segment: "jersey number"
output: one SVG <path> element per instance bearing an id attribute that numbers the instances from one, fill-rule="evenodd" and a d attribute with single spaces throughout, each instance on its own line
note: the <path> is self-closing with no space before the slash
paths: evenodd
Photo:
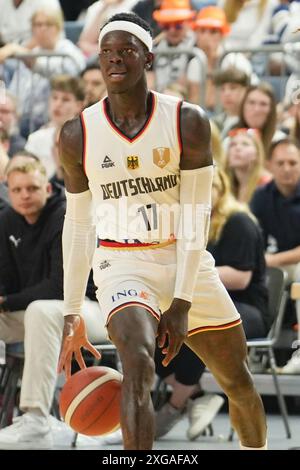
<path id="1" fill-rule="evenodd" d="M 145 206 L 141 206 L 138 210 L 139 213 L 141 213 L 146 226 L 147 231 L 156 230 L 158 227 L 157 209 L 156 204 L 149 204 Z"/>

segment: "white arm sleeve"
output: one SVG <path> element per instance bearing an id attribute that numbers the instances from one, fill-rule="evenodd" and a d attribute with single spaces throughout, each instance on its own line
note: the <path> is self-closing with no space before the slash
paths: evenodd
<path id="1" fill-rule="evenodd" d="M 68 193 L 66 190 L 67 205 L 62 237 L 63 249 L 64 289 L 64 315 L 77 314 L 82 314 L 81 309 L 85 294 L 93 256 L 96 244 L 96 234 L 93 216 L 92 196 L 89 190 L 81 193 Z"/>
<path id="2" fill-rule="evenodd" d="M 177 269 L 175 285 L 174 297 L 182 299 L 191 302 L 196 282 L 201 260 L 201 256 L 206 247 L 208 237 L 211 205 L 211 194 L 213 174 L 213 165 L 193 170 L 181 170 L 180 175 L 181 180 L 180 187 L 180 218 L 177 236 Z"/>

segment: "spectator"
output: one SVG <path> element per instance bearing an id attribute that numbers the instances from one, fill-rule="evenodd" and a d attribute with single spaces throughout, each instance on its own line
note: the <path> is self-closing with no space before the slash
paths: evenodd
<path id="1" fill-rule="evenodd" d="M 24 338 L 17 337 L 23 329 L 22 323 L 23 316 L 13 312 L 26 309 L 30 302 L 37 299 L 62 298 L 62 290 L 61 285 L 62 273 L 59 266 L 61 237 L 60 230 L 64 213 L 64 201 L 63 192 L 60 187 L 51 187 L 47 180 L 45 168 L 37 161 L 28 161 L 20 163 L 20 157 L 16 157 L 10 161 L 6 173 L 11 207 L 1 215 L 0 233 L 1 241 L 0 246 L 1 280 L 0 284 L 5 288 L 0 301 L 2 311 L 11 313 L 0 316 L 2 338 L 9 342 L 20 341 Z M 26 233 L 31 233 L 31 237 L 27 238 Z"/>
<path id="2" fill-rule="evenodd" d="M 72 41 L 62 37 L 64 19 L 60 11 L 41 9 L 34 14 L 32 18 L 32 32 L 36 45 L 32 52 L 52 52 L 58 54 L 65 54 L 70 58 L 52 58 L 48 65 L 47 58 L 39 58 L 34 65 L 34 71 L 44 75 L 49 75 L 58 74 L 62 71 L 71 75 L 77 75 L 85 66 L 85 59 L 78 47 L 74 45 Z"/>
<path id="3" fill-rule="evenodd" d="M 31 23 L 31 19 L 34 13 L 39 10 L 45 8 L 51 8 L 60 10 L 60 5 L 58 1 L 59 0 L 0 0 L 0 9 L 1 13 L 0 20 L 0 38 L 2 45 L 10 43 L 22 43 L 29 41 L 26 45 L 29 47 L 33 47 L 34 43 L 30 41 Z"/>
<path id="4" fill-rule="evenodd" d="M 258 219 L 263 231 L 266 253 L 265 257 L 267 266 L 283 267 L 289 276 L 289 282 L 300 279 L 300 184 L 300 148 L 297 142 L 290 138 L 285 138 L 280 141 L 274 142 L 270 149 L 268 161 L 268 166 L 273 176 L 273 180 L 265 186 L 256 190 L 251 203 L 251 208 Z M 296 350 L 291 359 L 283 369 L 283 373 L 300 373 L 300 357 L 299 350 Z M 300 323 L 300 305 L 297 300 L 296 307 L 298 325 Z M 300 330 L 297 337 L 300 341 Z"/>
<path id="5" fill-rule="evenodd" d="M 278 105 L 279 117 L 279 128 L 296 139 L 300 143 L 300 89 L 299 85 L 300 81 L 300 75 L 295 73 L 290 75 L 285 87 L 285 93 L 283 101 Z"/>
<path id="6" fill-rule="evenodd" d="M 4 182 L 5 180 L 5 169 L 9 160 L 7 153 L 8 146 L 9 144 L 9 140 L 7 132 L 3 129 L 0 128 L 0 213 L 7 205 L 8 199 L 7 188 Z"/>
<path id="7" fill-rule="evenodd" d="M 272 26 L 271 32 L 275 34 L 277 38 L 278 42 L 284 44 L 288 42 L 295 42 L 300 40 L 299 20 L 300 10 L 300 5 L 299 0 L 290 0 L 288 2 L 281 0 L 279 4 L 273 11 L 271 24 Z"/>
<path id="8" fill-rule="evenodd" d="M 221 137 L 223 140 L 230 130 L 237 125 L 239 118 L 239 110 L 249 83 L 249 76 L 243 71 L 234 67 L 230 67 L 218 71 L 214 76 L 214 83 L 216 87 L 222 109 L 222 111 L 213 118 L 221 133 Z"/>
<path id="9" fill-rule="evenodd" d="M 6 209 L 8 205 L 7 200 L 6 189 L 3 183 L 4 182 L 0 182 L 0 213 L 1 215 L 2 211 Z"/>
<path id="10" fill-rule="evenodd" d="M 190 28 L 189 22 L 194 16 L 195 12 L 191 9 L 189 0 L 163 0 L 160 9 L 154 11 L 153 15 L 154 19 L 158 22 L 161 28 L 164 33 L 163 37 L 159 42 L 156 48 L 156 52 L 167 49 L 176 52 L 176 48 L 182 48 L 190 50 L 194 45 L 195 41 L 193 33 Z M 160 92 L 168 87 L 172 83 L 179 81 L 185 83 L 185 74 L 190 57 L 186 54 L 175 54 L 170 56 L 159 55 L 154 63 L 155 83 L 156 90 Z"/>
<path id="11" fill-rule="evenodd" d="M 278 4 L 278 0 L 219 0 L 218 5 L 224 9 L 227 19 L 231 26 L 231 31 L 226 40 L 226 48 L 230 49 L 237 48 L 257 47 L 262 45 L 270 30 L 272 14 L 274 9 Z"/>
<path id="12" fill-rule="evenodd" d="M 13 94 L 6 90 L 5 95 L 5 100 L 0 100 L 0 129 L 2 129 L 8 134 L 9 140 L 9 144 L 7 152 L 10 157 L 19 150 L 24 148 L 26 141 L 20 134 L 18 124 L 18 120 L 17 99 Z"/>
<path id="13" fill-rule="evenodd" d="M 272 87 L 266 83 L 262 82 L 257 85 L 253 85 L 248 88 L 244 96 L 244 98 L 241 104 L 239 122 L 237 126 L 239 128 L 248 128 L 257 129 L 260 131 L 265 153 L 267 156 L 270 144 L 275 133 L 277 120 L 276 101 Z"/>
<path id="14" fill-rule="evenodd" d="M 154 39 L 160 32 L 161 34 L 161 29 L 158 24 L 155 20 L 153 16 L 153 12 L 161 7 L 162 1 L 163 0 L 139 0 L 136 4 L 131 10 L 147 22 L 151 27 L 153 31 L 153 35 Z"/>
<path id="15" fill-rule="evenodd" d="M 300 146 L 300 100 L 298 103 L 294 105 L 295 109 L 294 108 L 295 115 L 292 130 L 291 134 L 293 138 L 298 141 L 297 142 Z"/>
<path id="16" fill-rule="evenodd" d="M 219 130 L 214 121 L 210 120 L 211 134 L 212 153 L 214 160 L 214 161 L 218 166 L 219 168 L 223 169 L 225 164 L 225 154 L 224 149 Z"/>
<path id="17" fill-rule="evenodd" d="M 84 108 L 90 106 L 94 104 L 101 99 L 106 95 L 106 86 L 104 82 L 101 70 L 99 64 L 91 64 L 85 68 L 81 74 L 83 80 L 85 91 Z"/>
<path id="18" fill-rule="evenodd" d="M 204 61 L 200 62 L 196 57 L 190 61 L 187 72 L 187 77 L 189 89 L 189 101 L 196 103 L 200 103 L 200 87 L 205 87 L 205 102 L 203 103 L 209 111 L 214 111 L 216 103 L 216 93 L 213 79 L 213 75 L 220 66 L 223 71 L 230 67 L 234 67 L 246 72 L 250 78 L 252 71 L 252 67 L 250 63 L 243 54 L 230 53 L 225 56 L 220 64 L 221 57 L 225 51 L 223 45 L 224 39 L 230 30 L 223 10 L 216 6 L 209 6 L 200 10 L 193 25 L 196 36 L 196 45 L 200 51 L 204 51 Z"/>
<path id="19" fill-rule="evenodd" d="M 74 1 L 66 0 L 60 0 L 60 2 L 66 21 L 76 21 L 81 14 L 83 12 L 95 2 L 95 0 L 78 0 Z"/>
<path id="20" fill-rule="evenodd" d="M 230 133 L 230 140 L 225 167 L 226 172 L 229 177 L 232 192 L 238 201 L 248 204 L 249 203 L 256 188 L 265 184 L 271 180 L 272 176 L 265 168 L 265 155 L 259 133 L 256 129 L 251 129 L 244 128 L 240 129 L 233 129 Z"/>
<path id="21" fill-rule="evenodd" d="M 300 146 L 300 100 L 297 99 L 292 101 L 290 100 L 286 107 L 287 109 L 285 114 L 285 118 L 280 124 L 280 128 L 285 132 L 295 139 Z"/>
<path id="22" fill-rule="evenodd" d="M 8 163 L 9 159 L 7 152 L 9 147 L 9 138 L 8 134 L 4 129 L 0 127 L 0 182 L 4 181 L 4 175 L 5 169 Z"/>
<path id="23" fill-rule="evenodd" d="M 100 29 L 111 16 L 118 13 L 130 11 L 138 0 L 100 0 L 91 5 L 88 9 L 83 30 L 80 36 L 78 44 L 80 48 L 87 58 L 89 57 L 98 55 L 98 38 Z"/>
<path id="24" fill-rule="evenodd" d="M 208 249 L 214 257 L 219 275 L 237 308 L 241 316 L 247 339 L 264 336 L 270 327 L 267 304 L 267 290 L 265 284 L 265 267 L 263 242 L 259 227 L 246 205 L 237 202 L 230 192 L 229 182 L 225 174 L 220 170 L 216 170 L 213 182 L 211 226 L 210 227 Z M 169 401 L 157 412 L 157 436 L 161 436 L 167 433 L 182 416 L 186 405 L 188 408 L 189 427 L 187 433 L 188 438 L 192 440 L 197 438 L 211 422 L 219 410 L 224 400 L 219 396 L 203 393 L 198 382 L 204 370 L 204 365 L 196 365 L 196 356 L 184 347 L 167 368 L 161 367 L 161 358 L 158 351 L 156 357 L 157 374 L 173 387 L 173 392 Z"/>
<path id="25" fill-rule="evenodd" d="M 46 110 L 45 103 L 47 103 L 49 92 L 49 77 L 63 73 L 73 75 L 78 75 L 85 66 L 85 59 L 80 50 L 69 40 L 61 37 L 63 26 L 63 18 L 61 12 L 56 10 L 39 10 L 32 16 L 32 36 L 36 45 L 32 51 L 41 54 L 46 53 L 65 54 L 69 57 L 40 57 L 36 59 L 24 59 L 15 70 L 8 88 L 19 97 L 21 110 L 23 115 L 22 134 L 28 135 L 26 128 L 29 126 L 28 119 L 35 129 L 45 123 Z M 30 52 L 25 48 L 17 44 L 11 44 L 3 48 L 2 58 L 8 58 L 15 54 Z M 4 56 L 4 49 L 6 52 Z"/>
<path id="26" fill-rule="evenodd" d="M 295 268 L 300 259 L 300 149 L 297 143 L 290 138 L 287 137 L 273 143 L 270 149 L 268 160 L 268 166 L 273 176 L 273 180 L 265 186 L 257 189 L 253 197 L 251 204 L 251 208 L 258 219 L 263 230 L 266 252 L 266 261 L 268 266 L 272 266 L 283 267 L 290 272 L 290 278 L 293 280 Z"/>
<path id="27" fill-rule="evenodd" d="M 5 159 L 6 163 L 2 176 L 0 173 L 0 211 L 5 208 L 6 208 L 9 203 L 9 199 L 7 186 L 6 181 L 6 172 L 9 164 L 11 160 L 7 159 Z M 38 158 L 34 155 L 24 150 L 20 150 L 14 154 L 13 159 L 14 165 L 16 161 L 16 157 L 18 157 L 18 162 L 24 163 L 23 157 L 25 157 L 26 158 L 25 163 L 31 160 L 34 161 L 34 160 L 38 161 Z M 0 130 L 0 134 L 1 136 L 1 132 Z M 1 149 L 1 145 L 0 143 L 0 147 Z"/>
<path id="28" fill-rule="evenodd" d="M 31 134 L 28 139 L 26 146 L 26 150 L 38 155 L 42 163 L 46 167 L 48 178 L 52 178 L 57 172 L 59 168 L 59 163 L 55 151 L 57 134 L 62 126 L 65 122 L 81 112 L 83 107 L 84 95 L 84 86 L 82 80 L 76 77 L 72 77 L 67 75 L 61 75 L 51 79 L 51 93 L 49 101 L 49 114 L 50 120 L 48 125 Z"/>

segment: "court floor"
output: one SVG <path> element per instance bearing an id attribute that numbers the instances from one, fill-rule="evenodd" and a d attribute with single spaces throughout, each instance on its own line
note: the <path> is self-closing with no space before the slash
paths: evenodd
<path id="1" fill-rule="evenodd" d="M 166 436 L 155 442 L 154 449 L 169 450 L 188 450 L 192 449 L 203 450 L 238 450 L 238 443 L 236 435 L 233 442 L 228 442 L 227 438 L 229 431 L 229 421 L 227 413 L 220 413 L 215 419 L 213 424 L 214 436 L 202 436 L 193 442 L 189 441 L 186 437 L 187 419 L 183 418 Z M 281 416 L 276 414 L 267 414 L 268 432 L 268 446 L 270 450 L 287 450 L 292 447 L 300 447 L 300 412 L 298 415 L 294 414 L 289 416 L 292 434 L 292 438 L 287 440 Z M 121 450 L 123 445 L 109 444 L 105 443 L 104 438 L 89 438 L 85 436 L 79 436 L 77 449 L 84 450 Z M 69 443 L 72 438 L 72 433 L 63 429 L 60 433 L 56 432 L 56 444 L 55 449 L 59 449 L 63 450 L 70 449 Z"/>

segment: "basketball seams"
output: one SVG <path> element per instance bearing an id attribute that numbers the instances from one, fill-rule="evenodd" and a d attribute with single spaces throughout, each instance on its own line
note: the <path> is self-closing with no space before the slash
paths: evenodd
<path id="1" fill-rule="evenodd" d="M 111 403 L 108 403 L 106 408 L 103 410 L 101 414 L 96 417 L 94 421 L 89 424 L 86 428 L 81 431 L 82 434 L 86 434 L 84 433 L 93 426 L 95 422 L 96 422 L 103 417 L 103 416 L 107 411 L 113 404 L 116 399 L 118 399 L 118 390 L 116 390 L 110 402 Z M 118 429 L 119 429 L 120 425 L 118 424 L 117 426 L 108 432 L 102 435 L 113 433 L 111 432 L 113 432 Z"/>
<path id="2" fill-rule="evenodd" d="M 77 407 L 84 399 L 98 387 L 110 381 L 115 380 L 120 382 L 122 377 L 120 373 L 116 371 L 110 370 L 108 373 L 96 379 L 91 383 L 85 386 L 72 401 L 69 405 L 65 414 L 64 420 L 69 426 L 73 415 Z"/>

